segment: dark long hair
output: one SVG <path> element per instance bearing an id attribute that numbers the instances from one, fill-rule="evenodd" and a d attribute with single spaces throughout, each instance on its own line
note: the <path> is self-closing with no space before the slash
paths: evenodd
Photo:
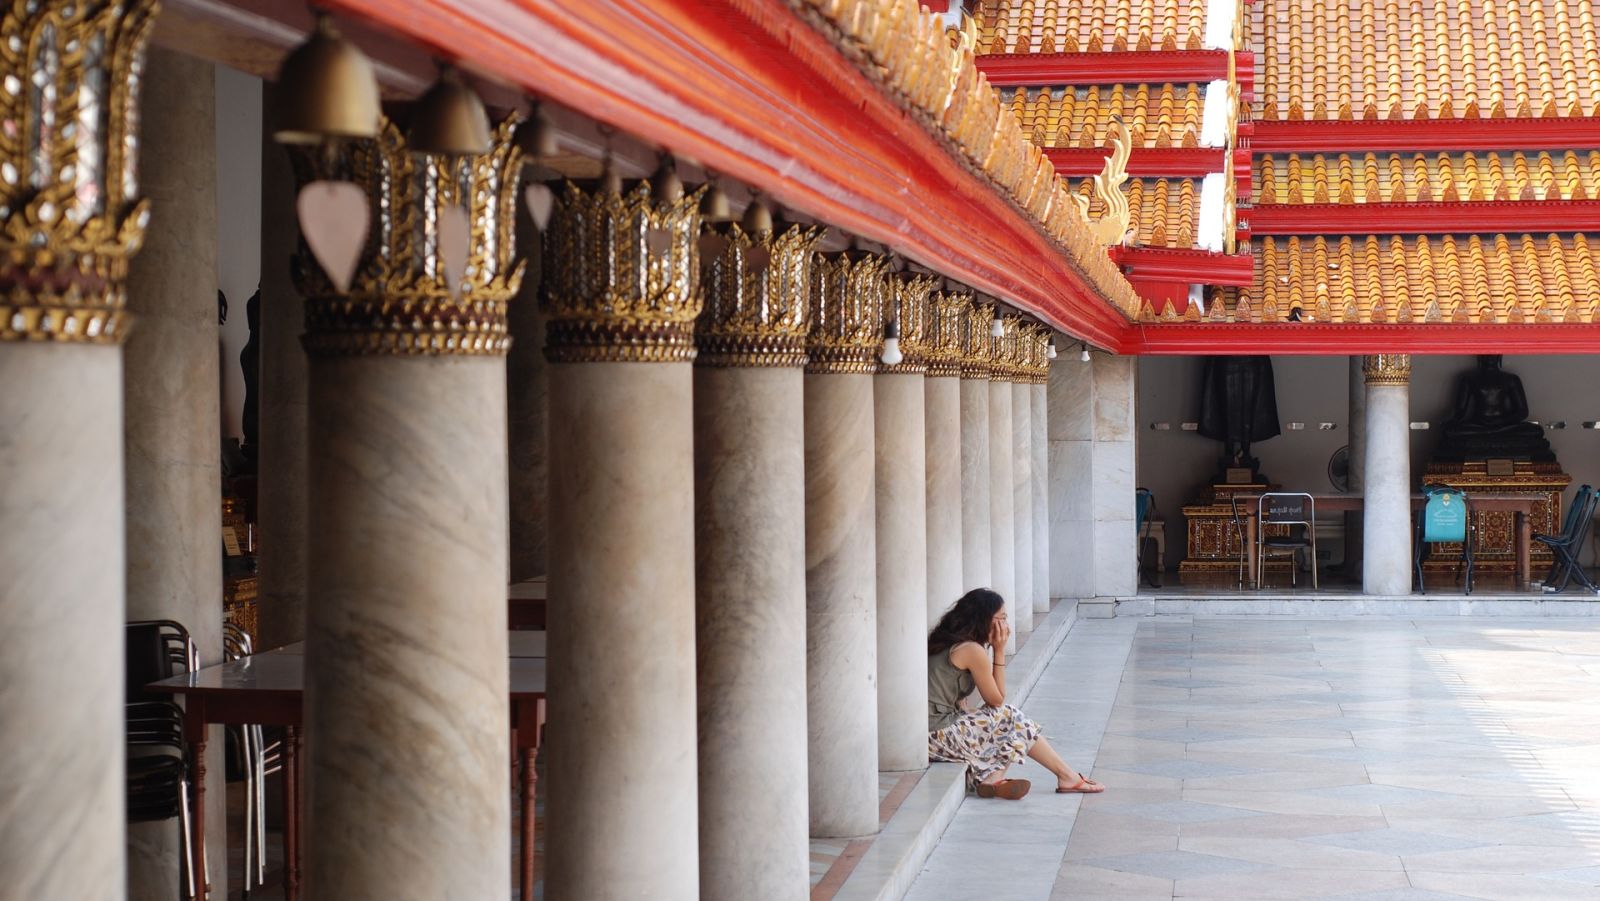
<path id="1" fill-rule="evenodd" d="M 988 641 L 992 620 L 1003 608 L 1003 597 L 991 589 L 979 588 L 967 592 L 942 616 L 930 633 L 928 640 L 928 652 L 930 656 L 942 652 L 967 641 L 974 641 L 983 644 Z"/>

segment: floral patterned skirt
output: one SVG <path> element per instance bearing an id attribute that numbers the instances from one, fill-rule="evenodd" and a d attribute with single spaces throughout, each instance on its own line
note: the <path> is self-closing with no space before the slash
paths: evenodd
<path id="1" fill-rule="evenodd" d="M 929 755 L 932 760 L 968 763 L 967 777 L 969 789 L 1024 759 L 1027 751 L 1041 736 L 1043 730 L 1014 705 L 1006 704 L 999 707 L 985 707 L 962 713 L 955 722 L 929 734 Z"/>

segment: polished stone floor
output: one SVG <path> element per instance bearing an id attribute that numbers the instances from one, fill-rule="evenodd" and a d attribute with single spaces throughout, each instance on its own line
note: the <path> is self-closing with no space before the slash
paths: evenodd
<path id="1" fill-rule="evenodd" d="M 1079 621 L 1024 706 L 1068 757 L 1110 786 L 1104 795 L 1083 797 L 1036 791 L 1021 802 L 966 800 L 908 896 L 912 901 L 1045 899 L 1340 899 L 1344 901 L 1476 899 L 1600 899 L 1600 623 L 1593 619 L 1168 617 Z M 1016 772 L 1048 789 L 1045 771 L 1030 763 Z"/>

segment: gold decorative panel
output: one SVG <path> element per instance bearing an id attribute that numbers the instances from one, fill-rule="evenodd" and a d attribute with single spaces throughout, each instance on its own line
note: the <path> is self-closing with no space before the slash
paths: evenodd
<path id="1" fill-rule="evenodd" d="M 963 356 L 962 337 L 965 319 L 973 302 L 971 294 L 940 292 L 933 296 L 931 314 L 929 319 L 928 360 L 927 375 L 934 377 L 960 377 Z"/>
<path id="2" fill-rule="evenodd" d="M 306 300 L 304 345 L 309 353 L 317 355 L 501 355 L 509 347 L 505 307 L 520 285 L 524 265 L 515 259 L 514 227 L 521 156 L 513 140 L 514 120 L 506 120 L 495 129 L 490 153 L 457 159 L 413 153 L 397 125 L 385 118 L 377 140 L 346 142 L 333 153 L 303 152 L 294 156 L 300 183 L 322 178 L 356 183 L 366 191 L 371 215 L 367 243 L 349 290 L 340 293 L 303 244 L 295 265 L 296 287 Z M 470 229 L 469 255 L 463 273 L 448 273 L 442 248 L 442 218 L 453 205 L 466 210 Z"/>
<path id="3" fill-rule="evenodd" d="M 816 255 L 813 249 L 825 229 L 795 225 L 778 231 L 747 232 L 737 222 L 720 229 L 710 225 L 701 241 L 701 250 L 721 249 L 704 261 L 703 276 L 705 303 L 694 327 L 698 366 L 800 366 L 806 362 L 806 340 Z"/>
<path id="4" fill-rule="evenodd" d="M 12 0 L 0 8 L 0 340 L 117 344 L 128 326 L 124 286 L 129 260 L 140 246 L 150 213 L 138 196 L 138 108 L 145 47 L 158 5 L 152 0 L 127 0 L 117 3 L 88 0 Z"/>
<path id="5" fill-rule="evenodd" d="M 806 372 L 819 373 L 870 373 L 876 371 L 882 346 L 884 314 L 894 300 L 886 257 L 853 251 L 818 255 L 811 291 L 811 320 L 807 346 L 810 359 Z"/>
<path id="6" fill-rule="evenodd" d="M 930 322 L 933 289 L 939 281 L 934 276 L 898 274 L 890 277 L 893 290 L 884 316 L 885 324 L 892 319 L 898 323 L 900 349 L 903 357 L 902 362 L 894 365 L 880 364 L 877 371 L 888 373 L 924 373 L 927 369 L 929 360 Z"/>
<path id="7" fill-rule="evenodd" d="M 621 193 L 587 192 L 569 182 L 557 201 L 545 238 L 543 299 L 548 316 L 546 356 L 553 362 L 685 362 L 695 359 L 694 324 L 703 304 L 698 246 L 701 230 L 699 203 L 703 187 L 672 202 L 657 202 L 647 181 Z"/>

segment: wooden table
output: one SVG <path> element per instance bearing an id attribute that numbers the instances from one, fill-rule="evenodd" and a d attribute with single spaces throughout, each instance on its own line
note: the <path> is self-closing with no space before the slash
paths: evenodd
<path id="1" fill-rule="evenodd" d="M 1515 514 L 1515 541 L 1518 580 L 1525 586 L 1531 581 L 1531 532 L 1530 517 L 1539 498 L 1530 495 L 1512 494 L 1472 494 L 1467 496 L 1468 507 L 1474 512 L 1485 511 L 1511 512 Z M 1237 496 L 1240 512 L 1245 521 L 1245 548 L 1248 584 L 1257 588 L 1257 536 L 1258 532 L 1257 503 L 1261 495 L 1243 494 Z M 1348 494 L 1311 494 L 1316 512 L 1358 512 L 1364 509 L 1364 496 Z M 1425 502 L 1424 495 L 1411 496 L 1412 511 L 1420 510 Z"/>
<path id="2" fill-rule="evenodd" d="M 195 768 L 193 784 L 195 816 L 192 833 L 194 860 L 203 860 L 205 828 L 205 758 L 207 725 L 270 725 L 286 727 L 283 762 L 285 817 L 285 901 L 297 901 L 300 885 L 300 853 L 298 827 L 299 762 L 304 690 L 304 643 L 296 643 L 275 650 L 152 683 L 148 690 L 184 696 L 185 731 Z M 541 632 L 508 632 L 509 697 L 513 744 L 519 759 L 519 820 L 521 831 L 521 898 L 534 897 L 535 759 L 545 718 L 546 698 L 545 635 Z M 211 887 L 206 885 L 200 898 L 211 898 Z"/>

